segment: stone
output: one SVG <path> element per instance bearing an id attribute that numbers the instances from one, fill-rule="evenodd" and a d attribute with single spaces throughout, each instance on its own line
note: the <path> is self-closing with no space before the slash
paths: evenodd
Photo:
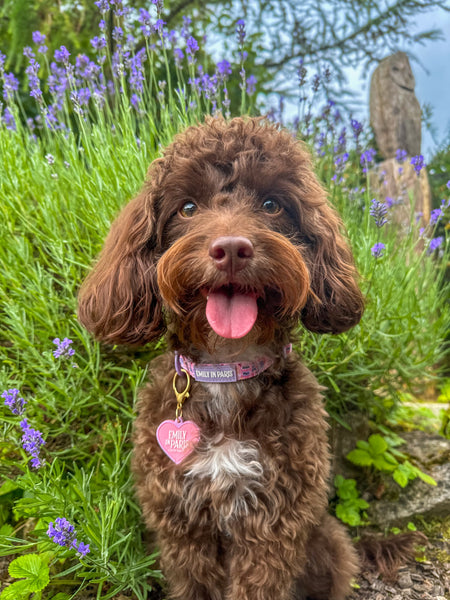
<path id="1" fill-rule="evenodd" d="M 398 525 L 410 521 L 418 516 L 429 517 L 449 516 L 450 512 L 450 441 L 438 435 L 432 435 L 419 431 L 406 432 L 402 437 L 407 441 L 406 447 L 401 447 L 402 451 L 411 457 L 411 461 L 423 471 L 432 476 L 438 485 L 433 486 L 422 481 L 418 478 L 408 484 L 406 488 L 402 489 L 393 482 L 391 491 L 395 490 L 397 497 L 392 497 L 392 494 L 387 493 L 384 498 L 372 502 L 369 511 L 371 521 L 384 527 L 394 523 Z"/>
<path id="2" fill-rule="evenodd" d="M 407 54 L 403 52 L 398 52 L 381 61 L 372 76 L 370 90 L 370 122 L 374 132 L 379 151 L 384 158 L 390 158 L 395 157 L 397 150 L 402 149 L 410 156 L 420 155 L 421 141 L 421 108 L 415 93 L 415 81 Z"/>
<path id="3" fill-rule="evenodd" d="M 402 163 L 393 158 L 387 159 L 376 165 L 369 173 L 370 188 L 373 196 L 384 202 L 388 201 L 391 206 L 388 213 L 389 222 L 400 226 L 408 232 L 413 218 L 420 220 L 423 225 L 429 222 L 431 210 L 431 192 L 426 169 L 422 168 L 418 175 L 411 163 L 411 157 L 407 157 Z"/>

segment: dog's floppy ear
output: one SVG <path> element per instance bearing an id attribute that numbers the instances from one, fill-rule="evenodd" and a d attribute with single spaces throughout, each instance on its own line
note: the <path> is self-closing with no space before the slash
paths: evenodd
<path id="1" fill-rule="evenodd" d="M 147 183 L 142 192 L 123 209 L 112 226 L 96 264 L 82 286 L 79 295 L 78 317 L 82 324 L 99 340 L 111 343 L 134 345 L 141 345 L 158 338 L 164 333 L 164 325 L 161 302 L 156 284 L 156 248 L 155 221 L 149 184 Z"/>
<path id="2" fill-rule="evenodd" d="M 332 208 L 328 204 L 323 192 L 323 199 L 313 208 L 313 221 L 310 225 L 310 239 L 308 263 L 310 278 L 311 293 L 300 317 L 306 328 L 316 333 L 341 333 L 356 325 L 360 320 L 364 310 L 364 298 L 358 286 L 358 276 L 351 251 L 341 232 L 342 224 L 340 219 Z"/>

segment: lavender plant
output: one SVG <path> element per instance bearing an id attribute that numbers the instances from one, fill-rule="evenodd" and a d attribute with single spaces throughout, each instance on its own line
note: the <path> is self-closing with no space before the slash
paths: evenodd
<path id="1" fill-rule="evenodd" d="M 90 585 L 101 600 L 122 592 L 140 600 L 152 597 L 161 580 L 154 555 L 147 556 L 142 538 L 141 518 L 133 497 L 129 463 L 133 399 L 145 376 L 148 362 L 160 349 L 157 345 L 123 353 L 120 349 L 100 348 L 76 322 L 76 291 L 100 247 L 115 213 L 140 188 L 148 165 L 179 129 L 217 111 L 227 116 L 254 108 L 258 85 L 246 64 L 246 25 L 241 21 L 235 22 L 235 56 L 227 55 L 214 64 L 207 61 L 202 40 L 187 17 L 178 31 L 167 29 L 165 8 L 156 0 L 150 9 L 130 10 L 119 2 L 97 0 L 99 29 L 91 41 L 95 61 L 67 44 L 50 55 L 43 33 L 35 31 L 25 50 L 29 95 L 34 107 L 32 114 L 25 110 L 14 75 L 6 69 L 6 57 L 0 53 L 0 155 L 1 235 L 0 314 L 2 413 L 0 512 L 0 554 L 19 555 L 20 563 L 11 563 L 11 577 L 18 578 L 23 559 L 34 576 L 5 588 L 0 599 L 29 597 L 32 592 L 49 599 L 56 590 L 69 589 L 73 599 Z M 413 214 L 408 235 L 399 237 L 390 217 L 397 204 L 384 198 L 373 199 L 367 180 L 375 155 L 364 148 L 365 130 L 355 119 L 346 124 L 333 99 L 318 108 L 314 95 L 323 80 L 299 65 L 299 113 L 292 132 L 306 140 L 315 154 L 316 166 L 346 224 L 361 275 L 361 285 L 367 297 L 367 313 L 358 328 L 340 336 L 317 336 L 302 331 L 300 349 L 327 389 L 328 409 L 337 419 L 345 418 L 345 411 L 355 407 L 377 417 L 386 409 L 386 398 L 398 402 L 398 390 L 418 379 L 432 378 L 443 354 L 442 345 L 449 318 L 442 273 L 448 250 L 445 226 L 449 215 L 448 194 L 429 224 L 416 223 Z M 113 23 L 114 45 L 106 37 L 106 21 Z M 280 104 L 271 115 L 283 119 Z"/>

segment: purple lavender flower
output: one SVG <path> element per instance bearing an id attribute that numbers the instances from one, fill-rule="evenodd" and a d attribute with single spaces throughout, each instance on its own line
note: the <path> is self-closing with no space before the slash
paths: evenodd
<path id="1" fill-rule="evenodd" d="M 31 47 L 26 46 L 23 50 L 23 55 L 30 59 L 33 58 L 35 58 L 35 55 L 31 48 Z"/>
<path id="2" fill-rule="evenodd" d="M 4 75 L 3 98 L 6 100 L 10 100 L 13 98 L 14 92 L 18 90 L 19 84 L 18 80 L 13 73 L 8 73 Z"/>
<path id="3" fill-rule="evenodd" d="M 373 199 L 372 201 L 372 205 L 370 209 L 370 215 L 374 218 L 376 226 L 380 228 L 384 226 L 387 222 L 386 216 L 387 214 L 387 205 L 383 202 Z"/>
<path id="4" fill-rule="evenodd" d="M 435 224 L 442 218 L 444 214 L 442 209 L 441 208 L 437 208 L 437 209 L 432 210 L 430 216 L 430 224 L 434 225 Z"/>
<path id="5" fill-rule="evenodd" d="M 0 74 L 1 76 L 4 72 L 4 66 L 6 59 L 6 55 L 5 55 L 0 52 Z"/>
<path id="6" fill-rule="evenodd" d="M 189 26 L 191 25 L 192 21 L 190 17 L 183 15 L 182 20 L 183 18 L 183 24 L 180 32 L 182 37 L 186 40 L 190 35 L 190 30 Z"/>
<path id="7" fill-rule="evenodd" d="M 450 180 L 449 180 L 446 185 L 447 188 L 450 189 Z"/>
<path id="8" fill-rule="evenodd" d="M 396 159 L 398 162 L 403 163 L 407 156 L 407 151 L 403 149 L 398 149 L 396 152 Z"/>
<path id="9" fill-rule="evenodd" d="M 120 42 L 122 39 L 124 34 L 123 29 L 119 26 L 115 26 L 113 29 L 112 33 L 112 37 L 116 42 Z"/>
<path id="10" fill-rule="evenodd" d="M 52 540 L 55 543 L 62 546 L 71 547 L 74 540 L 75 531 L 74 526 L 70 524 L 68 520 L 64 518 L 56 518 L 55 523 L 50 522 L 48 527 L 47 534 Z"/>
<path id="11" fill-rule="evenodd" d="M 222 79 L 226 78 L 226 76 L 231 74 L 232 72 L 231 66 L 229 62 L 225 59 L 217 63 L 217 72 Z"/>
<path id="12" fill-rule="evenodd" d="M 36 31 L 32 33 L 32 39 L 35 44 L 39 45 L 44 43 L 46 39 L 46 35 L 41 33 L 40 31 Z"/>
<path id="13" fill-rule="evenodd" d="M 359 137 L 363 130 L 363 128 L 362 124 L 355 119 L 351 119 L 351 126 L 353 131 L 353 135 L 357 143 Z"/>
<path id="14" fill-rule="evenodd" d="M 163 32 L 164 26 L 166 23 L 165 21 L 161 19 L 157 19 L 153 26 L 153 30 L 157 33 L 161 34 Z"/>
<path id="15" fill-rule="evenodd" d="M 26 73 L 28 77 L 30 89 L 30 95 L 39 101 L 42 97 L 42 91 L 40 88 L 40 81 L 38 75 L 38 73 L 40 66 L 35 59 L 31 58 L 29 66 L 26 69 Z"/>
<path id="16" fill-rule="evenodd" d="M 376 153 L 376 152 L 373 148 L 369 148 L 361 154 L 360 160 L 360 164 L 364 167 L 363 169 L 363 173 L 367 172 L 367 168 L 373 161 L 375 157 Z"/>
<path id="17" fill-rule="evenodd" d="M 77 541 L 75 527 L 65 518 L 57 518 L 54 523 L 50 521 L 47 534 L 53 542 L 63 547 L 70 548 L 74 548 L 80 556 L 86 556 L 90 551 L 89 544 Z"/>
<path id="18" fill-rule="evenodd" d="M 189 56 L 188 55 L 188 60 L 189 62 L 193 62 L 193 57 L 195 53 L 200 49 L 196 40 L 193 36 L 190 36 L 186 41 L 186 52 Z"/>
<path id="19" fill-rule="evenodd" d="M 379 258 L 384 255 L 384 251 L 386 247 L 385 244 L 381 243 L 377 243 L 371 248 L 371 252 L 372 254 L 375 258 Z"/>
<path id="20" fill-rule="evenodd" d="M 13 131 L 17 130 L 16 129 L 16 125 L 14 117 L 12 113 L 9 108 L 10 107 L 5 107 L 3 115 L 3 120 L 7 129 Z"/>
<path id="21" fill-rule="evenodd" d="M 58 348 L 52 352 L 55 358 L 66 357 L 70 357 L 75 354 L 75 350 L 69 346 L 74 342 L 66 337 L 61 342 L 59 338 L 54 338 L 53 342 Z"/>
<path id="22" fill-rule="evenodd" d="M 245 26 L 245 21 L 242 19 L 238 19 L 236 26 L 236 30 L 237 38 L 239 46 L 243 46 L 245 39 L 246 35 Z"/>
<path id="23" fill-rule="evenodd" d="M 31 465 L 35 468 L 39 468 L 45 464 L 43 460 L 39 458 L 40 451 L 42 446 L 45 445 L 45 441 L 42 436 L 41 432 L 29 426 L 26 418 L 19 422 L 23 432 L 22 441 L 23 449 L 32 456 Z"/>
<path id="24" fill-rule="evenodd" d="M 72 546 L 76 549 L 79 555 L 84 557 L 85 556 L 90 552 L 90 549 L 89 544 L 85 544 L 82 542 L 77 542 L 76 538 L 73 542 Z"/>
<path id="25" fill-rule="evenodd" d="M 426 167 L 426 165 L 424 162 L 424 157 L 421 155 L 417 155 L 412 158 L 410 164 L 412 164 L 413 165 L 417 175 L 419 175 L 422 168 Z"/>
<path id="26" fill-rule="evenodd" d="M 431 254 L 441 246 L 444 240 L 443 236 L 440 236 L 431 240 L 430 239 L 429 245 L 427 250 L 427 254 Z"/>
<path id="27" fill-rule="evenodd" d="M 92 46 L 98 53 L 101 49 L 106 47 L 106 39 L 102 36 L 100 37 L 99 38 L 97 34 L 93 39 L 92 37 L 91 44 Z"/>
<path id="28" fill-rule="evenodd" d="M 388 209 L 392 208 L 392 207 L 394 204 L 395 203 L 393 198 L 389 197 L 386 197 L 385 199 L 385 203 Z"/>
<path id="29" fill-rule="evenodd" d="M 63 62 L 65 65 L 69 63 L 68 62 L 70 54 L 65 46 L 61 46 L 59 50 L 55 50 L 54 55 L 55 60 L 58 62 Z"/>
<path id="30" fill-rule="evenodd" d="M 257 81 L 255 76 L 253 75 L 249 75 L 246 82 L 247 86 L 246 90 L 248 95 L 251 96 L 255 93 L 256 87 L 256 83 Z"/>
<path id="31" fill-rule="evenodd" d="M 179 68 L 181 68 L 181 63 L 184 57 L 184 55 L 183 51 L 179 48 L 174 48 L 174 54 L 176 66 Z"/>
<path id="32" fill-rule="evenodd" d="M 110 7 L 109 2 L 108 0 L 107 0 L 96 0 L 94 3 L 100 10 L 102 14 L 107 13 Z"/>
<path id="33" fill-rule="evenodd" d="M 13 388 L 5 391 L 1 395 L 4 399 L 4 404 L 10 409 L 13 414 L 18 415 L 22 415 L 24 412 L 24 406 L 27 402 L 21 397 L 18 389 Z"/>

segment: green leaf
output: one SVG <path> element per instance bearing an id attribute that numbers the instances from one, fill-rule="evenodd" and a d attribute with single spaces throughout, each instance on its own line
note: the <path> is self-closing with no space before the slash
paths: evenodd
<path id="1" fill-rule="evenodd" d="M 22 580 L 13 583 L 4 589 L 0 595 L 0 600 L 24 600 L 28 599 L 31 592 L 28 587 L 28 580 Z"/>
<path id="2" fill-rule="evenodd" d="M 407 527 L 408 530 L 413 531 L 417 531 L 417 529 L 414 523 L 412 522 L 408 522 Z"/>
<path id="3" fill-rule="evenodd" d="M 379 434 L 374 434 L 370 436 L 368 441 L 370 446 L 370 451 L 375 455 L 379 455 L 384 453 L 388 449 L 388 445 L 383 436 Z"/>
<path id="4" fill-rule="evenodd" d="M 392 476 L 395 482 L 403 488 L 408 484 L 409 479 L 407 475 L 399 468 L 398 468 L 393 472 Z"/>
<path id="5" fill-rule="evenodd" d="M 417 476 L 423 481 L 428 484 L 433 486 L 437 486 L 437 482 L 429 475 L 425 473 L 418 469 L 417 470 Z"/>
<path id="6" fill-rule="evenodd" d="M 355 449 L 347 454 L 346 458 L 351 462 L 359 466 L 369 466 L 373 464 L 373 459 L 371 455 L 367 451 L 360 449 Z"/>
<path id="7" fill-rule="evenodd" d="M 352 526 L 358 526 L 361 522 L 361 518 L 358 510 L 351 506 L 338 504 L 336 508 L 336 516 L 342 521 Z"/>
<path id="8" fill-rule="evenodd" d="M 29 592 L 38 592 L 44 589 L 49 584 L 49 566 L 43 561 L 39 555 L 35 554 L 26 554 L 28 555 L 21 556 L 11 562 L 8 570 L 11 577 L 18 578 L 26 578 Z"/>
<path id="9" fill-rule="evenodd" d="M 345 479 L 337 491 L 339 497 L 344 500 L 349 500 L 355 498 L 359 495 L 356 486 L 356 481 L 353 479 Z"/>

